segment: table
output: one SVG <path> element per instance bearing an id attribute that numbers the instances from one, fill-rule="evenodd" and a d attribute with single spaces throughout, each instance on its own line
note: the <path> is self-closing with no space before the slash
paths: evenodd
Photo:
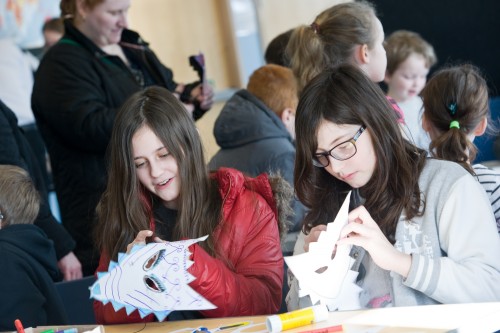
<path id="1" fill-rule="evenodd" d="M 343 332 L 348 333 L 430 333 L 458 332 L 463 333 L 478 333 L 485 332 L 490 333 L 500 329 L 500 302 L 485 303 L 455 304 L 391 308 L 351 311 L 330 312 L 327 321 L 316 323 L 286 331 L 290 333 L 308 331 L 338 325 L 343 325 Z M 104 327 L 105 333 L 165 333 L 169 332 L 190 333 L 195 329 L 202 326 L 212 330 L 218 327 L 248 321 L 252 324 L 233 329 L 223 329 L 221 333 L 248 333 L 267 332 L 265 324 L 266 316 L 252 316 L 250 317 L 240 317 L 209 319 L 141 324 L 111 325 Z"/>

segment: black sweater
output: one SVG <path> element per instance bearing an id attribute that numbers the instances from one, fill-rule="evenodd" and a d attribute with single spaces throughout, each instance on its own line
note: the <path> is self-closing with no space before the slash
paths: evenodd
<path id="1" fill-rule="evenodd" d="M 69 234 L 62 225 L 58 223 L 52 214 L 48 202 L 48 198 L 47 187 L 45 183 L 45 179 L 42 174 L 33 151 L 22 130 L 17 124 L 17 119 L 15 115 L 5 104 L 0 101 L 0 165 L 13 165 L 18 166 L 26 170 L 30 175 L 36 187 L 39 191 L 42 197 L 42 201 L 37 219 L 34 224 L 41 228 L 54 243 L 58 260 L 66 255 L 74 249 L 75 243 Z"/>
<path id="2" fill-rule="evenodd" d="M 40 228 L 30 224 L 17 224 L 0 229 L 0 266 L 2 270 L 0 277 L 0 294 L 2 298 L 0 305 L 0 331 L 15 330 L 14 319 L 20 319 L 25 327 L 34 327 L 40 325 L 60 325 L 67 324 L 67 316 L 61 300 L 54 286 L 54 280 L 60 279 L 53 243 L 46 236 Z"/>
<path id="3" fill-rule="evenodd" d="M 51 160 L 53 179 L 60 206 L 62 222 L 77 243 L 75 253 L 81 261 L 85 275 L 93 274 L 99 258 L 98 252 L 94 248 L 92 240 L 92 231 L 95 220 L 95 209 L 107 182 L 107 177 L 105 157 L 116 113 L 128 97 L 143 88 L 126 65 L 119 57 L 106 54 L 72 25 L 71 21 L 65 20 L 65 36 L 45 54 L 36 73 L 32 99 L 32 108 L 36 118 L 38 127 L 46 144 Z M 171 70 L 162 65 L 155 55 L 137 33 L 126 29 L 122 34 L 122 48 L 140 68 L 148 68 L 147 80 L 173 91 L 177 85 L 173 80 Z"/>

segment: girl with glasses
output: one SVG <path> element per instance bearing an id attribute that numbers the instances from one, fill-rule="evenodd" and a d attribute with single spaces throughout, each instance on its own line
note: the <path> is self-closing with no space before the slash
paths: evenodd
<path id="1" fill-rule="evenodd" d="M 167 320 L 209 317 L 222 317 L 273 314 L 280 308 L 284 268 L 280 242 L 280 232 L 287 232 L 280 222 L 285 223 L 292 193 L 291 187 L 282 179 L 263 174 L 255 178 L 247 178 L 238 170 L 223 168 L 209 175 L 199 134 L 191 117 L 174 95 L 164 88 L 151 87 L 133 95 L 117 113 L 110 144 L 110 163 L 108 184 L 98 207 L 97 243 L 101 251 L 101 256 L 98 271 L 107 271 L 110 259 L 116 261 L 118 253 L 126 251 L 136 244 L 197 238 L 209 235 L 206 240 L 191 246 L 193 264 L 187 271 L 196 278 L 188 285 L 218 308 L 194 313 L 173 311 Z M 154 314 L 141 319 L 137 310 L 127 316 L 125 309 L 115 312 L 110 302 L 105 305 L 96 300 L 95 311 L 97 322 L 109 324 L 154 321 Z"/>
<path id="2" fill-rule="evenodd" d="M 310 210 L 303 223 L 303 232 L 296 243 L 294 255 L 308 251 L 310 243 L 316 241 L 328 222 L 333 221 L 348 192 L 352 191 L 349 222 L 342 230 L 336 246 L 354 245 L 350 255 L 356 260 L 351 269 L 359 271 L 356 283 L 363 289 L 358 298 L 362 308 L 428 304 L 494 301 L 500 299 L 500 263 L 497 256 L 500 250 L 500 242 L 490 204 L 483 189 L 467 171 L 457 164 L 427 158 L 425 153 L 403 138 L 396 117 L 380 88 L 361 71 L 352 65 L 342 65 L 317 76 L 305 88 L 300 99 L 296 116 L 297 154 L 294 179 L 297 196 Z M 311 305 L 307 297 L 298 299 L 298 282 L 292 278 L 288 302 L 289 310 Z"/>

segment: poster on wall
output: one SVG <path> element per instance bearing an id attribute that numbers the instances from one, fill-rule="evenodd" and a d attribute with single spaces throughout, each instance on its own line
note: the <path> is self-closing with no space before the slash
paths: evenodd
<path id="1" fill-rule="evenodd" d="M 20 47 L 24 49 L 28 49 L 41 47 L 44 43 L 42 29 L 44 22 L 51 18 L 60 16 L 59 0 L 0 0 L 0 38 L 13 38 Z"/>

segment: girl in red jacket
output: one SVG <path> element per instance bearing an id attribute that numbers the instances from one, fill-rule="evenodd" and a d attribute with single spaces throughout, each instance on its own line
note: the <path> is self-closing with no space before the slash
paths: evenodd
<path id="1" fill-rule="evenodd" d="M 108 270 L 110 259 L 117 261 L 117 254 L 131 249 L 133 245 L 157 241 L 173 241 L 209 235 L 208 239 L 190 247 L 194 264 L 187 270 L 196 278 L 189 286 L 218 308 L 194 313 L 175 311 L 170 314 L 169 320 L 190 318 L 258 315 L 275 313 L 280 308 L 283 274 L 283 261 L 280 245 L 280 231 L 284 231 L 278 221 L 285 221 L 279 215 L 288 213 L 288 196 L 284 196 L 283 205 L 276 202 L 270 179 L 265 175 L 247 179 L 241 172 L 231 169 L 222 169 L 210 175 L 206 167 L 201 140 L 194 123 L 186 111 L 174 96 L 164 88 L 150 87 L 132 96 L 117 114 L 110 144 L 110 166 L 107 187 L 97 209 L 99 220 L 96 230 L 96 239 L 101 255 L 98 271 L 103 272 Z M 153 314 L 142 319 L 136 310 L 128 316 L 124 309 L 116 312 L 110 303 L 104 305 L 96 300 L 94 307 L 97 321 L 102 324 L 112 324 L 149 321 L 154 321 Z"/>

